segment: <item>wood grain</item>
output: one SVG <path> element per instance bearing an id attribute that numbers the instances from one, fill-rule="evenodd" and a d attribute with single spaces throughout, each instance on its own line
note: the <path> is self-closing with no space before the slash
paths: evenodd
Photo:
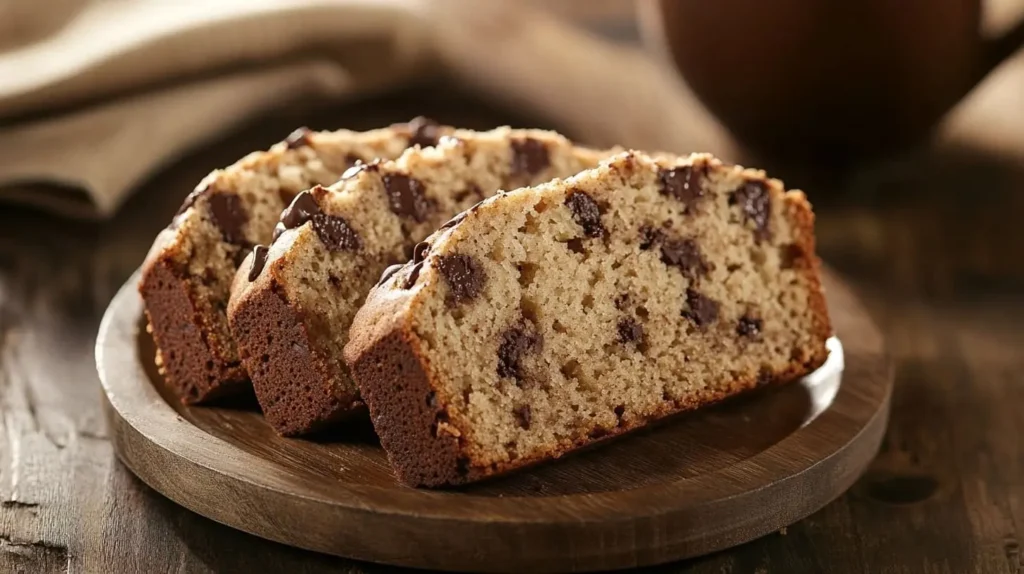
<path id="1" fill-rule="evenodd" d="M 1024 418 L 1019 415 L 1024 393 L 1024 226 L 1020 225 L 1024 167 L 964 148 L 939 154 L 926 150 L 877 166 L 855 166 L 802 183 L 791 170 L 772 172 L 807 188 L 818 213 L 819 248 L 824 257 L 850 278 L 884 336 L 897 370 L 889 429 L 877 459 L 850 491 L 820 511 L 784 530 L 731 550 L 646 570 L 695 574 L 799 572 L 914 574 L 925 572 L 1023 573 L 1020 486 L 1024 478 Z M 182 198 L 208 171 L 279 139 L 297 125 L 364 128 L 424 114 L 481 128 L 503 123 L 544 125 L 538 118 L 524 118 L 449 93 L 425 88 L 352 107 L 276 115 L 182 159 L 144 185 L 114 221 L 102 226 L 81 224 L 4 206 L 0 219 L 0 572 L 190 572 L 377 573 L 396 569 L 304 551 L 260 539 L 199 516 L 155 493 L 116 460 L 107 433 L 93 357 L 96 330 L 104 308 L 144 255 L 157 231 L 167 224 Z M 393 544 L 417 550 L 404 539 Z"/>
<path id="2" fill-rule="evenodd" d="M 875 455 L 885 427 L 893 376 L 878 332 L 864 317 L 864 310 L 836 277 L 825 275 L 837 334 L 851 343 L 842 385 L 837 384 L 843 352 L 838 346 L 821 371 L 827 378 L 755 393 L 704 412 L 695 413 L 561 461 L 457 491 L 433 491 L 405 488 L 394 479 L 384 453 L 368 431 L 357 441 L 340 434 L 318 442 L 279 438 L 254 409 L 182 407 L 152 367 L 153 344 L 140 321 L 141 305 L 134 275 L 113 301 L 104 318 L 97 343 L 97 365 L 107 399 L 115 449 L 122 461 L 154 489 L 202 515 L 266 538 L 332 554 L 406 566 L 466 571 L 590 571 L 660 563 L 720 550 L 782 528 L 822 507 L 849 487 Z M 394 540 L 415 540 L 416 553 L 393 544 Z"/>
<path id="3" fill-rule="evenodd" d="M 772 532 L 810 514 L 848 488 L 877 451 L 887 421 L 892 375 L 879 332 L 864 317 L 864 311 L 837 278 L 825 276 L 838 335 L 851 343 L 843 386 L 834 380 L 771 389 L 710 409 L 537 469 L 455 491 L 416 490 L 401 486 L 393 478 L 383 451 L 368 432 L 354 442 L 343 434 L 316 442 L 277 437 L 254 409 L 185 407 L 175 400 L 152 365 L 153 345 L 140 321 L 141 307 L 133 276 L 114 300 L 101 325 L 95 356 L 109 408 L 116 452 L 145 483 L 200 514 L 266 538 L 346 557 L 420 568 L 468 571 L 589 571 L 659 563 L 704 554 Z M 821 371 L 837 373 L 843 357 L 839 348 Z M 395 539 L 414 540 L 415 554 L 393 543 Z"/>

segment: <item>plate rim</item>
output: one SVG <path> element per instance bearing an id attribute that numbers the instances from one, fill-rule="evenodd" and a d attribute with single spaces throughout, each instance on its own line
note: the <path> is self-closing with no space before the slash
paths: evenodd
<path id="1" fill-rule="evenodd" d="M 483 497 L 460 492 L 331 483 L 331 497 L 301 491 L 281 473 L 246 475 L 216 464 L 226 456 L 260 465 L 278 465 L 211 435 L 180 416 L 148 382 L 136 340 L 142 301 L 136 289 L 139 270 L 120 288 L 103 316 L 96 343 L 96 361 L 118 457 L 141 479 L 162 494 L 193 511 L 233 527 L 291 545 L 334 554 L 401 565 L 438 567 L 438 561 L 384 555 L 371 547 L 344 549 L 296 540 L 292 535 L 241 523 L 229 508 L 219 512 L 208 494 L 190 492 L 188 497 L 167 486 L 140 458 L 142 447 L 183 462 L 193 469 L 229 479 L 252 495 L 289 499 L 300 505 L 326 506 L 346 521 L 386 516 L 398 531 L 404 528 L 438 528 L 451 523 L 496 529 L 527 537 L 530 530 L 564 529 L 583 530 L 595 525 L 626 531 L 657 522 L 664 524 L 746 496 L 764 499 L 793 481 L 821 480 L 836 473 L 828 495 L 811 497 L 802 504 L 778 510 L 770 524 L 743 527 L 739 537 L 710 532 L 702 536 L 661 531 L 662 541 L 648 545 L 652 559 L 642 559 L 640 547 L 624 556 L 625 561 L 600 561 L 600 568 L 619 565 L 634 566 L 687 557 L 733 545 L 779 529 L 819 509 L 846 490 L 873 459 L 885 430 L 892 387 L 891 363 L 881 350 L 881 336 L 869 320 L 859 322 L 869 330 L 864 336 L 878 339 L 877 344 L 851 345 L 845 351 L 846 373 L 831 404 L 806 424 L 761 452 L 710 473 L 626 490 L 541 496 Z M 871 359 L 882 383 L 860 389 L 849 377 L 850 364 Z M 835 275 L 823 269 L 831 294 L 849 299 L 861 315 L 864 311 Z M 809 461 L 803 442 L 816 435 L 828 455 Z M 857 456 L 841 470 L 829 463 L 844 453 Z M 187 440 L 160 440 L 170 424 Z M 577 555 L 575 565 L 590 570 L 588 557 Z M 204 449 L 189 448 L 190 437 L 201 439 Z M 148 383 L 141 390 L 130 388 L 140 376 Z M 660 552 L 676 544 L 690 550 Z M 871 413 L 866 419 L 855 415 L 863 410 Z"/>

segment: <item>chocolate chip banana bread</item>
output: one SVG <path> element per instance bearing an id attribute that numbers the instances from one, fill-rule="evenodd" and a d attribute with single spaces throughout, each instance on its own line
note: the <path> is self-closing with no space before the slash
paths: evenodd
<path id="1" fill-rule="evenodd" d="M 281 212 L 295 194 L 316 184 L 330 184 L 357 161 L 396 157 L 411 145 L 431 146 L 443 134 L 453 130 L 420 118 L 409 123 L 363 133 L 349 131 L 313 132 L 302 128 L 268 151 L 253 153 L 228 168 L 210 173 L 187 198 L 172 222 L 157 238 L 144 263 L 139 289 L 145 303 L 150 330 L 158 348 L 156 360 L 167 381 L 185 403 L 196 403 L 235 392 L 249 385 L 229 330 L 225 312 L 231 283 L 238 265 L 255 244 L 268 243 Z"/>
<path id="2" fill-rule="evenodd" d="M 700 407 L 760 385 L 789 381 L 819 367 L 827 357 L 825 342 L 831 332 L 814 252 L 813 213 L 802 191 L 784 191 L 782 183 L 758 171 L 727 165 L 708 155 L 657 159 L 632 151 L 574 177 L 497 195 L 457 216 L 415 249 L 413 260 L 387 273 L 355 317 L 344 355 L 400 480 L 412 486 L 435 486 L 465 483 L 563 455 L 579 447 L 641 427 L 671 414 Z"/>
<path id="3" fill-rule="evenodd" d="M 291 436 L 312 432 L 344 417 L 362 405 L 341 357 L 351 319 L 387 265 L 408 260 L 415 245 L 452 216 L 497 191 L 575 174 L 612 154 L 579 147 L 551 131 L 498 129 L 488 132 L 456 131 L 433 148 L 407 150 L 397 161 L 381 161 L 354 168 L 342 181 L 328 189 L 319 187 L 298 196 L 282 216 L 270 248 L 258 247 L 236 277 L 228 313 L 231 327 L 267 421 L 280 433 Z"/>

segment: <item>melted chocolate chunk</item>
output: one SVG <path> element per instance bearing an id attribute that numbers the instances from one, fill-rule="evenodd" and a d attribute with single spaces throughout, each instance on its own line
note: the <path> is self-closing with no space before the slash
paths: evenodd
<path id="1" fill-rule="evenodd" d="M 352 250 L 361 248 L 361 241 L 356 231 L 341 217 L 324 214 L 313 195 L 310 191 L 303 191 L 294 198 L 288 208 L 283 211 L 274 232 L 273 240 L 277 239 L 284 231 L 297 228 L 308 222 L 312 222 L 312 226 L 321 241 L 329 251 Z"/>
<path id="2" fill-rule="evenodd" d="M 193 206 L 199 197 L 206 193 L 210 189 L 206 186 L 194 189 L 192 192 L 187 195 L 179 209 L 174 216 L 180 215 Z"/>
<path id="3" fill-rule="evenodd" d="M 497 372 L 499 377 L 521 379 L 523 376 L 521 360 L 524 355 L 539 350 L 542 343 L 532 324 L 524 319 L 520 324 L 510 328 L 501 334 L 498 352 L 498 359 Z"/>
<path id="4" fill-rule="evenodd" d="M 692 279 L 707 274 L 709 268 L 701 253 L 698 244 L 692 239 L 664 240 L 661 245 L 662 261 L 667 265 L 679 267 L 684 275 Z"/>
<path id="5" fill-rule="evenodd" d="M 211 196 L 209 202 L 213 221 L 220 230 L 225 241 L 237 245 L 244 245 L 248 243 L 244 234 L 243 229 L 248 220 L 248 215 L 241 200 L 237 195 L 229 193 L 218 193 Z"/>
<path id="6" fill-rule="evenodd" d="M 282 213 L 279 221 L 285 229 L 293 229 L 298 227 L 311 220 L 314 215 L 321 213 L 321 209 L 310 191 L 304 191 L 295 196 L 291 203 Z"/>
<path id="7" fill-rule="evenodd" d="M 438 268 L 449 288 L 449 304 L 458 304 L 473 299 L 482 291 L 486 278 L 483 267 L 471 256 L 458 254 L 456 255 L 446 255 L 439 258 L 438 263 Z"/>
<path id="8" fill-rule="evenodd" d="M 517 425 L 524 430 L 529 430 L 531 422 L 531 407 L 527 404 L 515 408 L 513 412 Z"/>
<path id="9" fill-rule="evenodd" d="M 525 175 L 530 176 L 535 175 L 547 168 L 551 165 L 548 147 L 542 142 L 531 138 L 513 139 L 511 145 L 512 150 L 511 171 L 512 175 L 521 176 Z"/>
<path id="10" fill-rule="evenodd" d="M 590 439 L 599 439 L 608 435 L 610 431 L 607 429 L 602 427 L 598 427 L 593 429 L 587 434 Z"/>
<path id="11" fill-rule="evenodd" d="M 433 203 L 425 194 L 425 186 L 418 180 L 402 174 L 385 174 L 382 178 L 385 190 L 387 194 L 391 211 L 400 216 L 409 216 L 419 223 L 425 221 L 429 213 L 434 208 Z"/>
<path id="12" fill-rule="evenodd" d="M 617 326 L 618 340 L 620 343 L 627 344 L 631 343 L 642 344 L 645 336 L 643 326 L 631 317 L 625 317 L 620 319 Z"/>
<path id="13" fill-rule="evenodd" d="M 702 184 L 703 170 L 690 166 L 660 170 L 659 175 L 660 192 L 664 195 L 671 197 L 685 204 L 688 214 L 696 201 L 705 195 L 705 190 Z"/>
<path id="14" fill-rule="evenodd" d="M 573 220 L 582 227 L 586 236 L 593 238 L 600 237 L 605 234 L 605 229 L 601 221 L 601 209 L 597 202 L 587 193 L 580 191 L 573 191 L 567 198 L 565 203 L 569 208 L 572 213 Z"/>
<path id="15" fill-rule="evenodd" d="M 269 250 L 266 246 L 258 245 L 253 249 L 253 255 L 252 264 L 249 271 L 248 278 L 249 282 L 254 282 L 261 273 L 265 266 L 267 261 Z"/>
<path id="16" fill-rule="evenodd" d="M 732 192 L 729 202 L 732 206 L 739 203 L 745 220 L 754 223 L 754 236 L 758 242 L 769 239 L 771 235 L 769 227 L 771 212 L 770 196 L 767 187 L 763 182 L 755 181 L 748 181 Z"/>
<path id="17" fill-rule="evenodd" d="M 719 303 L 695 290 L 688 288 L 686 292 L 686 296 L 688 309 L 684 310 L 681 314 L 692 321 L 700 328 L 704 328 L 717 320 L 719 312 Z"/>
<path id="18" fill-rule="evenodd" d="M 760 335 L 762 328 L 762 319 L 744 316 L 739 319 L 736 329 L 738 335 L 751 338 L 756 338 Z"/>
<path id="19" fill-rule="evenodd" d="M 454 227 L 460 223 L 466 218 L 467 212 L 463 212 L 458 214 L 444 224 L 440 228 L 441 230 L 450 228 Z"/>
<path id="20" fill-rule="evenodd" d="M 406 126 L 409 131 L 408 142 L 409 147 L 416 146 L 425 147 L 429 147 L 437 145 L 441 132 L 441 127 L 436 121 L 422 116 L 419 116 L 410 121 Z"/>
<path id="21" fill-rule="evenodd" d="M 313 228 L 321 241 L 329 251 L 356 250 L 361 249 L 361 241 L 356 231 L 341 216 L 332 216 L 322 213 L 317 213 L 311 219 Z"/>
<path id="22" fill-rule="evenodd" d="M 584 254 L 586 250 L 583 244 L 583 240 L 580 238 L 575 238 L 566 242 L 567 248 L 571 251 L 578 254 Z"/>
<path id="23" fill-rule="evenodd" d="M 307 127 L 300 127 L 294 131 L 284 140 L 289 150 L 290 149 L 296 149 L 310 145 L 311 141 L 310 137 L 312 133 Z"/>
<path id="24" fill-rule="evenodd" d="M 382 285 L 388 281 L 392 276 L 405 266 L 401 264 L 395 264 L 386 268 L 382 274 L 376 285 L 378 287 Z"/>
<path id="25" fill-rule="evenodd" d="M 418 263 L 424 260 L 426 256 L 429 252 L 431 245 L 427 241 L 417 243 L 413 249 L 412 259 L 414 263 Z"/>
<path id="26" fill-rule="evenodd" d="M 410 289 L 416 284 L 421 270 L 423 266 L 423 262 L 420 262 L 413 265 L 403 284 L 403 289 Z"/>

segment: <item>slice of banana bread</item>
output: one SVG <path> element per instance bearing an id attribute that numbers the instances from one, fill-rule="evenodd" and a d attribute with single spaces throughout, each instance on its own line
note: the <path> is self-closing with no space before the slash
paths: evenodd
<path id="1" fill-rule="evenodd" d="M 344 417 L 362 404 L 341 357 L 351 320 L 367 294 L 388 265 L 409 259 L 415 245 L 452 216 L 501 188 L 511 188 L 575 174 L 613 153 L 585 149 L 550 131 L 498 129 L 488 132 L 456 131 L 433 148 L 411 149 L 395 161 L 382 161 L 354 168 L 342 181 L 328 189 L 318 187 L 297 196 L 282 216 L 275 239 L 269 248 L 259 247 L 237 273 L 228 312 L 230 325 L 267 421 L 281 434 L 292 436 L 312 432 Z"/>
<path id="2" fill-rule="evenodd" d="M 315 132 L 302 128 L 266 152 L 254 152 L 226 169 L 213 172 L 189 195 L 168 228 L 159 234 L 145 261 L 139 289 L 144 300 L 149 326 L 158 350 L 156 360 L 165 379 L 185 403 L 196 403 L 247 388 L 248 381 L 229 330 L 225 313 L 231 281 L 239 264 L 254 245 L 269 242 L 281 211 L 298 192 L 316 184 L 330 184 L 357 161 L 370 161 L 378 157 L 395 158 L 411 145 L 432 145 L 441 135 L 454 131 L 419 117 L 410 123 L 362 133 L 349 131 Z"/>
<path id="3" fill-rule="evenodd" d="M 413 260 L 381 281 L 354 320 L 344 355 L 400 480 L 415 487 L 466 483 L 559 456 L 585 445 L 638 428 L 673 413 L 693 409 L 764 384 L 791 381 L 823 364 L 830 328 L 814 250 L 813 213 L 802 191 L 789 191 L 762 172 L 724 164 L 709 155 L 657 159 L 631 151 L 569 179 L 497 195 L 462 213 L 416 248 Z"/>

